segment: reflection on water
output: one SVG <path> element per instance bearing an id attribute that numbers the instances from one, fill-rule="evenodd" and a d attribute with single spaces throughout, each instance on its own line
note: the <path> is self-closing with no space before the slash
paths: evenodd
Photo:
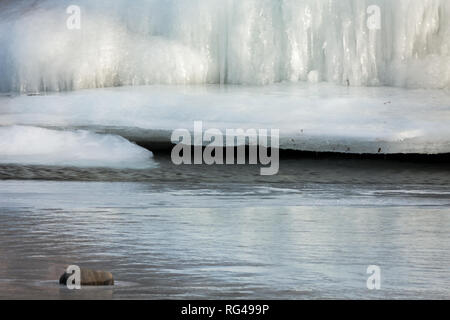
<path id="1" fill-rule="evenodd" d="M 300 299 L 339 298 L 450 298 L 450 277 L 447 270 L 450 263 L 450 174 L 446 166 L 365 161 L 336 161 L 282 160 L 279 176 L 259 177 L 257 167 L 242 166 L 222 167 L 175 167 L 166 159 L 159 159 L 158 168 L 150 170 L 87 169 L 25 166 L 0 166 L 0 178 L 21 180 L 0 180 L 0 298 L 137 298 L 150 299 L 171 298 L 277 298 Z M 117 281 L 115 288 L 87 288 L 74 292 L 58 285 L 57 280 L 68 264 L 112 271 Z M 366 287 L 368 265 L 380 265 L 382 272 L 382 291 L 369 291 Z"/>
<path id="2" fill-rule="evenodd" d="M 143 298 L 147 299 L 172 298 L 276 298 L 299 299 L 342 298 L 370 299 L 375 298 L 450 298 L 450 277 L 447 272 L 450 262 L 450 190 L 447 186 L 448 175 L 444 169 L 433 185 L 426 177 L 438 177 L 438 171 L 416 168 L 412 176 L 407 165 L 401 170 L 377 168 L 379 174 L 375 177 L 368 168 L 361 170 L 366 175 L 358 175 L 358 168 L 341 166 L 339 171 L 306 165 L 302 170 L 284 164 L 281 174 L 285 182 L 276 181 L 277 177 L 256 177 L 244 182 L 246 169 L 241 168 L 242 174 L 214 178 L 207 175 L 220 169 L 185 169 L 180 176 L 174 168 L 173 177 L 158 178 L 143 170 L 141 182 L 0 180 L 0 298 Z M 118 282 L 114 288 L 87 288 L 74 292 L 59 286 L 57 280 L 68 264 L 111 271 Z M 382 290 L 370 292 L 366 287 L 368 265 L 380 265 L 382 273 Z M 30 168 L 16 169 L 51 176 L 58 169 Z M 393 175 L 402 183 L 388 182 Z M 13 167 L 3 167 L 0 172 L 5 172 Z"/>

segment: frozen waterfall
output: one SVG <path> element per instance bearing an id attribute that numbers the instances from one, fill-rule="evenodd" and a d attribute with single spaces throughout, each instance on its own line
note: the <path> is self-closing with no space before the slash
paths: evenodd
<path id="1" fill-rule="evenodd" d="M 129 85 L 168 84 L 194 84 L 217 83 L 262 85 L 285 81 L 331 82 L 340 85 L 363 86 L 394 86 L 412 88 L 450 88 L 450 2 L 446 0 L 136 0 L 105 0 L 87 1 L 45 0 L 41 1 L 3 0 L 0 4 L 0 91 L 32 92 L 41 91 L 57 91 Z M 70 15 L 66 9 L 72 3 L 80 7 L 80 29 L 72 30 L 66 26 Z M 379 19 L 379 25 L 371 28 L 372 19 Z"/>

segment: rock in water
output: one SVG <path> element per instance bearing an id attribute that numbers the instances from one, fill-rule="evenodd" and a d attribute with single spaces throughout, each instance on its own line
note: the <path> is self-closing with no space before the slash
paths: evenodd
<path id="1" fill-rule="evenodd" d="M 82 268 L 81 271 L 81 286 L 110 286 L 114 285 L 114 279 L 112 273 L 104 271 L 96 271 Z M 70 275 L 65 271 L 64 274 L 60 276 L 59 283 L 62 285 L 67 285 L 67 281 Z"/>

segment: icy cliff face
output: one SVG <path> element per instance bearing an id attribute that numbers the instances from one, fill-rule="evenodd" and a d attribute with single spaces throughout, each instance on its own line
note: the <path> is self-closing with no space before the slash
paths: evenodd
<path id="1" fill-rule="evenodd" d="M 267 84 L 283 81 L 331 82 L 343 85 L 363 86 L 382 85 L 421 88 L 450 88 L 450 1 L 446 0 L 133 0 L 104 0 L 88 1 L 45 0 L 41 1 L 3 0 L 0 4 L 0 91 L 55 91 L 125 85 L 222 83 L 243 84 Z M 81 29 L 67 29 L 67 19 L 72 16 L 65 11 L 71 3 L 81 7 Z"/>

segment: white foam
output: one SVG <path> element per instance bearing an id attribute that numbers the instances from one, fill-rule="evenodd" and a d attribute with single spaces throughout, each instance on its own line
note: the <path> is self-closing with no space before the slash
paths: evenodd
<path id="1" fill-rule="evenodd" d="M 83 130 L 71 131 L 62 131 L 26 126 L 0 127 L 0 164 L 20 164 L 89 167 L 132 168 L 150 168 L 155 166 L 151 152 L 136 145 L 119 136 L 109 135 L 102 135 Z"/>
<path id="2" fill-rule="evenodd" d="M 12 91 L 29 92 L 104 87 L 122 85 L 219 83 L 244 84 L 269 84 L 281 81 L 325 81 L 343 85 L 365 86 L 382 85 L 416 88 L 450 88 L 450 2 L 446 0 L 170 0 L 95 0 L 81 0 L 74 2 L 81 7 L 81 30 L 68 30 L 66 9 L 74 1 L 64 0 L 27 1 L 23 0 L 5 0 L 0 2 L 0 91 Z M 381 21 L 380 30 L 369 30 L 367 8 L 372 5 L 379 5 Z"/>

